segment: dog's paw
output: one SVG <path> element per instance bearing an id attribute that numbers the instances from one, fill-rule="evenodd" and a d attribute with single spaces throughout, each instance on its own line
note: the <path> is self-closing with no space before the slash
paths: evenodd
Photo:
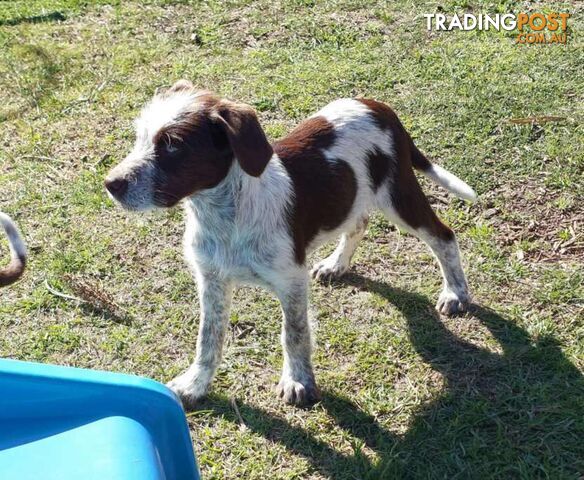
<path id="1" fill-rule="evenodd" d="M 300 406 L 308 406 L 313 404 L 320 400 L 320 393 L 314 381 L 313 380 L 302 382 L 296 381 L 289 377 L 283 378 L 280 381 L 277 387 L 277 391 L 279 396 L 285 403 Z"/>
<path id="2" fill-rule="evenodd" d="M 313 278 L 319 281 L 330 281 L 338 279 L 342 277 L 348 270 L 348 266 L 341 264 L 334 259 L 327 258 L 317 263 L 311 270 L 310 273 Z"/>
<path id="3" fill-rule="evenodd" d="M 458 294 L 448 289 L 442 291 L 436 306 L 436 310 L 441 314 L 449 316 L 465 312 L 468 308 L 469 300 L 468 294 Z"/>
<path id="4" fill-rule="evenodd" d="M 167 383 L 166 386 L 174 392 L 178 396 L 185 411 L 193 409 L 198 401 L 202 399 L 206 394 L 206 388 L 204 388 L 196 381 L 181 375 Z"/>

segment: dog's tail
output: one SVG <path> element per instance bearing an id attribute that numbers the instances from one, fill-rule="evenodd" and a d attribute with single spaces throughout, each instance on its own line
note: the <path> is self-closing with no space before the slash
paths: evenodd
<path id="1" fill-rule="evenodd" d="M 22 275 L 24 271 L 26 263 L 26 248 L 23 240 L 16 226 L 10 217 L 0 211 L 0 223 L 4 229 L 8 237 L 11 256 L 11 261 L 8 266 L 0 270 L 0 287 L 9 285 L 17 281 Z"/>
<path id="2" fill-rule="evenodd" d="M 477 201 L 477 194 L 468 184 L 443 168 L 438 165 L 431 163 L 411 141 L 411 159 L 413 167 L 420 171 L 431 180 L 448 190 L 460 198 L 473 202 Z"/>

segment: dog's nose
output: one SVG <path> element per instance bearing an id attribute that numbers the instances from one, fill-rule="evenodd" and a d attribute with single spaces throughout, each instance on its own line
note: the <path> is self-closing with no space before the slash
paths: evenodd
<path id="1" fill-rule="evenodd" d="M 122 178 L 114 178 L 112 179 L 105 179 L 105 185 L 106 189 L 113 195 L 117 197 L 122 196 L 126 191 L 128 187 L 128 181 Z"/>

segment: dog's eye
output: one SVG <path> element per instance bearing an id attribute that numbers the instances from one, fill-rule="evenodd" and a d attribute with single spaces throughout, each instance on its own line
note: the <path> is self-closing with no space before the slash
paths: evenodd
<path id="1" fill-rule="evenodd" d="M 165 153 L 169 155 L 173 155 L 179 151 L 179 147 L 176 142 L 170 139 L 171 138 L 166 138 L 162 143 L 162 148 Z"/>

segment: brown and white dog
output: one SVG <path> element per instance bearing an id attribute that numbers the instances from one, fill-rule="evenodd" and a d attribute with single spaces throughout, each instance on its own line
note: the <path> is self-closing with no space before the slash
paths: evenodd
<path id="1" fill-rule="evenodd" d="M 8 266 L 1 270 L 0 271 L 0 287 L 7 286 L 17 281 L 23 274 L 26 264 L 26 248 L 21 236 L 16 226 L 10 217 L 0 211 L 0 223 L 4 229 L 9 241 L 9 245 L 11 256 L 11 261 Z"/>
<path id="2" fill-rule="evenodd" d="M 306 255 L 321 244 L 341 236 L 335 252 L 312 268 L 312 276 L 318 279 L 342 276 L 348 269 L 351 258 L 364 233 L 371 210 L 380 209 L 389 220 L 425 241 L 438 259 L 445 283 L 436 308 L 445 315 L 463 311 L 470 299 L 454 233 L 437 218 L 419 185 L 413 167 L 460 197 L 473 201 L 477 196 L 467 184 L 440 167 L 429 162 L 416 147 L 393 111 L 383 103 L 364 99 L 345 99 L 334 101 L 295 128 L 287 137 L 270 145 L 252 107 L 225 100 L 207 91 L 197 91 L 190 82 L 182 80 L 166 91 L 156 95 L 136 119 L 137 139 L 131 154 L 110 172 L 104 184 L 113 198 L 129 211 L 173 206 L 182 200 L 186 211 L 185 254 L 198 282 L 201 312 L 195 363 L 184 373 L 168 383 L 187 407 L 206 394 L 220 359 L 233 287 L 240 283 L 266 286 L 278 296 L 283 310 L 282 343 L 285 357 L 278 393 L 287 403 L 308 404 L 319 398 L 311 362 L 311 335 L 307 315 L 308 277 Z"/>

